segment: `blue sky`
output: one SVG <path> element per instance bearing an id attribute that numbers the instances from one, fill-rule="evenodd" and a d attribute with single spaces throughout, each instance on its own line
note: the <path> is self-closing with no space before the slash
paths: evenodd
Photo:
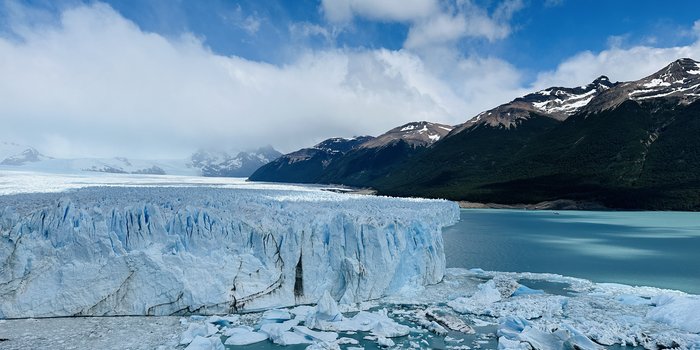
<path id="1" fill-rule="evenodd" d="M 302 45 L 316 49 L 331 47 L 401 49 L 406 38 L 410 24 L 406 22 L 370 19 L 357 17 L 348 25 L 340 29 L 338 36 L 329 41 L 319 35 L 303 41 L 295 40 L 289 28 L 299 23 L 310 23 L 331 30 L 339 25 L 326 20 L 320 2 L 313 0 L 284 1 L 226 0 L 199 1 L 147 0 L 143 1 L 114 0 L 106 2 L 125 17 L 137 23 L 142 29 L 173 37 L 189 32 L 199 37 L 214 51 L 223 55 L 235 55 L 253 60 L 281 64 L 293 58 L 295 50 L 286 46 Z M 553 1 L 531 0 L 522 2 L 522 8 L 514 14 L 510 22 L 512 33 L 501 40 L 490 41 L 483 38 L 466 38 L 454 44 L 466 54 L 477 52 L 483 55 L 495 55 L 533 74 L 540 71 L 556 68 L 559 62 L 581 51 L 600 51 L 615 43 L 626 46 L 650 44 L 661 48 L 689 44 L 695 39 L 688 30 L 700 16 L 700 4 L 696 1 L 676 1 L 667 4 L 656 1 L 563 0 Z M 492 11 L 500 2 L 478 1 L 480 7 Z"/>
<path id="2" fill-rule="evenodd" d="M 423 119 L 452 124 L 462 123 L 478 113 L 530 91 L 554 85 L 574 86 L 586 83 L 605 73 L 613 80 L 636 80 L 685 55 L 700 59 L 700 4 L 694 1 L 674 1 L 669 4 L 657 1 L 491 0 L 308 0 L 284 1 L 178 0 L 30 1 L 0 0 L 0 63 L 1 89 L 12 103 L 0 105 L 0 117 L 8 121 L 0 137 L 53 150 L 56 155 L 111 155 L 118 151 L 133 157 L 182 155 L 198 147 L 248 148 L 270 143 L 286 152 L 330 137 L 377 134 L 406 122 Z M 119 145 L 123 139 L 136 140 L 127 146 Z"/>

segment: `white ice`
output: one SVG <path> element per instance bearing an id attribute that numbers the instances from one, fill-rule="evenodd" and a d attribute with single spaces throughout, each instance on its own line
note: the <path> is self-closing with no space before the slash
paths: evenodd
<path id="1" fill-rule="evenodd" d="M 647 313 L 647 317 L 653 320 L 671 325 L 692 333 L 700 333 L 700 297 L 696 296 L 690 296 L 666 294 L 662 294 L 654 297 L 650 303 L 655 306 Z"/>
<path id="2" fill-rule="evenodd" d="M 412 289 L 439 282 L 443 277 L 445 265 L 441 227 L 457 221 L 458 205 L 447 201 L 405 199 L 333 193 L 306 187 L 240 184 L 230 188 L 188 187 L 86 188 L 59 194 L 31 194 L 0 197 L 0 256 L 8 268 L 0 270 L 0 317 L 31 317 L 89 315 L 162 315 L 185 313 L 210 314 L 262 309 L 315 302 L 326 292 L 344 303 L 355 303 L 388 295 L 405 288 Z"/>
<path id="3" fill-rule="evenodd" d="M 206 338 L 208 337 L 197 336 L 184 350 L 224 350 L 225 348 L 221 341 L 218 337 L 212 337 Z"/>
<path id="4" fill-rule="evenodd" d="M 247 329 L 243 328 L 238 328 L 241 330 L 233 333 L 229 333 L 229 338 L 223 343 L 226 345 L 233 345 L 237 346 L 248 345 L 264 341 L 268 339 L 268 335 L 264 333 L 251 331 Z"/>

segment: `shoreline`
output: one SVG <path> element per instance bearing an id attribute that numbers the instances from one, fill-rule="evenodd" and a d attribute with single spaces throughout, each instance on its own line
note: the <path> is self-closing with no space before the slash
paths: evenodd
<path id="1" fill-rule="evenodd" d="M 576 210 L 599 211 L 612 211 L 616 209 L 607 207 L 606 207 L 599 203 L 588 201 L 578 201 L 563 199 L 558 199 L 560 200 L 546 201 L 533 204 L 511 204 L 489 203 L 484 203 L 464 201 L 456 201 L 461 209 L 511 209 L 534 210 Z"/>

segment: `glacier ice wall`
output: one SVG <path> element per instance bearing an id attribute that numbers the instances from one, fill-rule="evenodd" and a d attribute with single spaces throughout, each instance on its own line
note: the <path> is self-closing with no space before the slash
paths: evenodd
<path id="1" fill-rule="evenodd" d="M 456 204 L 447 201 L 407 199 L 338 194 L 313 190 L 190 188 L 104 188 L 100 187 L 55 194 L 25 194 L 0 197 L 0 318 L 88 315 L 163 315 L 197 313 L 226 313 L 315 302 L 327 291 L 337 300 L 350 303 L 373 299 L 407 288 L 437 283 L 444 277 L 445 265 L 441 227 L 458 221 L 459 211 Z"/>

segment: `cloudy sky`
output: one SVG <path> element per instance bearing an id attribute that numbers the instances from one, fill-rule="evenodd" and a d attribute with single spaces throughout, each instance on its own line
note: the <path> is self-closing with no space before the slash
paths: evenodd
<path id="1" fill-rule="evenodd" d="M 286 153 L 333 136 L 375 135 L 404 123 L 422 119 L 456 125 L 483 111 L 530 91 L 554 85 L 574 86 L 587 83 L 603 74 L 620 81 L 638 79 L 681 57 L 700 58 L 700 4 L 696 0 L 665 2 L 649 0 L 300 0 L 289 1 L 227 0 L 111 0 L 103 1 L 55 0 L 0 0 L 0 140 L 29 144 L 50 155 L 59 157 L 124 156 L 139 158 L 183 158 L 198 148 L 247 149 L 269 144 Z"/>

